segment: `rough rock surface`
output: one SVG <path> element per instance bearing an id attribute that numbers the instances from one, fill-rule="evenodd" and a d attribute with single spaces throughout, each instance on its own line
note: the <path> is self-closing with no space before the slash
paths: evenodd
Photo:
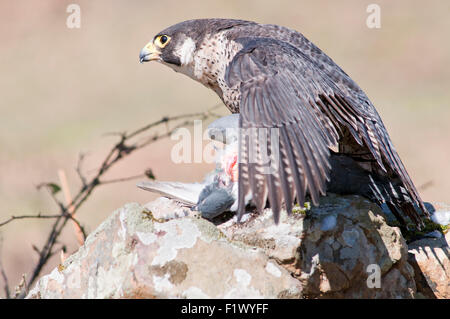
<path id="1" fill-rule="evenodd" d="M 383 213 L 377 206 L 358 196 L 339 197 L 330 195 L 321 199 L 320 206 L 303 213 L 297 213 L 290 216 L 282 215 L 279 225 L 275 226 L 269 209 L 262 214 L 249 214 L 244 224 L 236 224 L 234 218 L 224 222 L 217 220 L 211 222 L 192 215 L 166 221 L 158 218 L 138 204 L 128 204 L 115 212 L 90 235 L 82 247 L 48 275 L 42 277 L 27 298 L 362 298 L 414 298 L 417 292 L 413 267 L 408 262 L 408 248 L 398 228 L 387 226 Z M 447 257 L 446 274 L 438 273 L 436 269 L 430 270 L 429 283 L 436 283 L 433 292 L 439 297 L 448 295 L 448 250 L 441 249 Z M 164 199 L 158 199 L 165 209 L 175 211 L 180 208 L 175 202 Z M 425 269 L 420 260 L 419 255 L 415 255 L 420 269 Z M 145 207 L 160 207 L 153 202 Z M 414 249 L 410 247 L 410 257 Z"/>
<path id="2" fill-rule="evenodd" d="M 226 298 L 258 298 L 301 297 L 301 284 L 290 276 L 289 272 L 257 249 L 229 241 L 213 224 L 203 219 L 192 217 L 174 219 L 164 222 L 158 222 L 138 204 L 128 204 L 115 212 L 92 233 L 88 237 L 83 247 L 48 275 L 41 278 L 36 286 L 28 295 L 33 298 Z"/>
<path id="3" fill-rule="evenodd" d="M 358 196 L 339 197 L 330 195 L 321 199 L 320 206 L 312 209 L 307 215 L 297 214 L 290 217 L 284 215 L 281 219 L 279 225 L 274 225 L 270 210 L 246 222 L 245 227 L 237 225 L 220 225 L 219 227 L 228 237 L 260 248 L 270 257 L 290 271 L 303 284 L 303 297 L 314 298 L 318 297 L 333 298 L 412 298 L 416 291 L 413 268 L 407 263 L 407 246 L 398 228 L 388 226 L 379 207 Z M 374 273 L 373 266 L 380 269 L 380 288 L 369 288 L 367 283 L 370 274 Z"/>
<path id="4" fill-rule="evenodd" d="M 409 245 L 409 256 L 408 261 L 414 268 L 416 274 L 415 279 L 419 290 L 428 298 L 437 298 L 450 299 L 450 231 L 446 235 L 440 238 L 425 238 L 414 242 Z"/>

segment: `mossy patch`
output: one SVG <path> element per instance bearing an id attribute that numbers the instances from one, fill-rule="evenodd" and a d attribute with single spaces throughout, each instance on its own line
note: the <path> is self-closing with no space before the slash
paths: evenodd
<path id="1" fill-rule="evenodd" d="M 441 225 L 434 222 L 428 219 L 423 219 L 425 227 L 421 230 L 416 229 L 414 224 L 409 223 L 406 228 L 401 226 L 399 222 L 397 221 L 390 223 L 390 226 L 400 227 L 403 236 L 408 243 L 424 236 L 428 233 L 438 230 L 440 232 L 444 235 L 450 230 L 450 225 Z"/>
<path id="2" fill-rule="evenodd" d="M 300 207 L 300 206 L 301 205 L 297 204 L 293 207 L 292 212 L 293 214 L 297 214 L 306 215 L 309 210 L 311 209 L 311 205 L 310 202 L 305 202 L 303 206 L 304 207 Z"/>
<path id="3" fill-rule="evenodd" d="M 149 210 L 145 209 L 142 212 L 145 216 L 142 218 L 147 219 L 153 221 L 153 222 L 162 223 L 166 222 L 167 220 L 160 218 L 159 219 L 154 217 L 153 213 Z"/>

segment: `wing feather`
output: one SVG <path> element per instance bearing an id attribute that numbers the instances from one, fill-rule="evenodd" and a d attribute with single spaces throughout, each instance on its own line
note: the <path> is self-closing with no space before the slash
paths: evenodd
<path id="1" fill-rule="evenodd" d="M 291 44 L 271 38 L 243 38 L 235 40 L 244 45 L 227 67 L 225 78 L 227 85 L 240 90 L 240 128 L 245 129 L 255 129 L 255 136 L 246 134 L 246 138 L 240 138 L 239 187 L 239 200 L 238 219 L 243 215 L 245 198 L 249 190 L 259 211 L 263 208 L 268 196 L 277 223 L 283 202 L 290 214 L 294 196 L 302 206 L 308 191 L 314 204 L 318 204 L 319 196 L 325 194 L 327 181 L 330 174 L 330 147 L 336 146 L 345 127 L 359 145 L 368 149 L 382 170 L 390 169 L 403 181 L 407 190 L 426 215 L 427 211 L 391 142 L 378 113 L 365 95 L 354 82 L 346 78 L 338 80 L 342 75 L 331 73 L 329 65 L 323 67 L 320 63 Z M 277 139 L 269 132 L 273 129 L 277 129 Z M 276 167 L 267 173 L 267 165 Z M 255 159 L 249 164 L 249 154 Z M 268 162 L 265 154 L 270 154 Z M 408 214 L 412 214 L 409 207 Z"/>

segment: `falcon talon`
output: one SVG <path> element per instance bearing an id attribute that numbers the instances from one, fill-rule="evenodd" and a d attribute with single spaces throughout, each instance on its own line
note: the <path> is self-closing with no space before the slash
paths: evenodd
<path id="1" fill-rule="evenodd" d="M 379 204 L 386 203 L 397 219 L 404 225 L 408 217 L 418 229 L 423 226 L 422 215 L 414 208 L 415 204 L 426 218 L 429 214 L 391 141 L 388 133 L 375 107 L 360 87 L 330 58 L 300 33 L 284 27 L 241 20 L 225 19 L 198 19 L 185 21 L 169 27 L 155 35 L 152 40 L 140 52 L 141 62 L 157 61 L 199 82 L 216 93 L 231 112 L 240 114 L 238 139 L 240 158 L 239 165 L 228 165 L 225 177 L 236 167 L 236 182 L 233 174 L 229 185 L 238 185 L 225 191 L 237 196 L 232 208 L 237 210 L 237 221 L 241 220 L 249 199 L 257 208 L 261 213 L 269 199 L 275 223 L 278 223 L 283 203 L 287 210 L 292 210 L 293 202 L 303 202 L 308 193 L 313 203 L 318 203 L 320 197 L 330 190 L 352 194 L 362 194 Z M 211 203 L 206 208 L 213 215 L 225 207 L 216 207 Z M 219 197 L 223 205 L 228 203 L 223 191 Z M 330 151 L 337 145 L 339 150 L 336 155 Z M 352 168 L 344 173 L 340 168 Z M 267 162 L 272 170 L 267 173 Z M 247 132 L 256 130 L 255 136 Z M 334 172 L 331 167 L 339 168 Z"/>

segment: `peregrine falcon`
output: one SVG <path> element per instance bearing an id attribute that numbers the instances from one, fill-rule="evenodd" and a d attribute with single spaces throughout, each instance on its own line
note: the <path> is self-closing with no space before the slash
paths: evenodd
<path id="1" fill-rule="evenodd" d="M 423 225 L 422 216 L 429 217 L 428 212 L 392 143 L 385 127 L 373 104 L 361 89 L 335 62 L 299 32 L 280 26 L 230 19 L 198 19 L 178 23 L 158 33 L 140 52 L 140 62 L 156 61 L 190 77 L 216 92 L 223 102 L 232 113 L 239 113 L 238 219 L 242 217 L 249 197 L 259 212 L 264 208 L 268 199 L 276 222 L 278 222 L 281 209 L 291 212 L 295 201 L 302 206 L 308 193 L 314 205 L 318 205 L 319 197 L 326 194 L 329 178 L 334 175 L 345 180 L 344 174 L 332 174 L 330 160 L 333 149 L 357 162 L 362 169 L 377 176 L 383 176 L 402 187 L 387 191 L 395 193 L 386 204 L 400 221 L 406 215 L 419 228 Z M 400 194 L 396 193 L 396 189 L 405 190 Z M 384 191 L 373 188 L 374 193 Z M 417 212 L 414 205 L 422 212 Z"/>

